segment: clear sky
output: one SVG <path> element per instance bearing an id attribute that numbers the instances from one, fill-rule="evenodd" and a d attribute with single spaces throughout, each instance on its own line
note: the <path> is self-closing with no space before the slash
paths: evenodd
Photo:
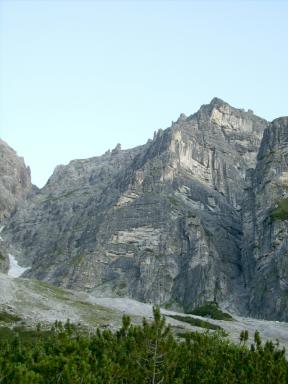
<path id="1" fill-rule="evenodd" d="M 26 1 L 0 0 L 0 136 L 21 155 L 32 170 L 32 181 L 39 186 L 44 185 L 56 165 L 68 163 L 72 159 L 100 155 L 120 142 L 123 149 L 142 144 L 152 137 L 155 130 L 168 127 L 182 112 L 188 115 L 194 113 L 201 104 L 208 103 L 216 95 L 236 107 L 248 109 L 269 120 L 288 114 L 288 1 L 250 1 L 246 0 L 212 1 L 152 1 L 42 0 Z"/>

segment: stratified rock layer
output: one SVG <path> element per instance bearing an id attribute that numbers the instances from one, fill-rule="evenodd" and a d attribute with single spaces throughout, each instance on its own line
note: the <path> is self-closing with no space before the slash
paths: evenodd
<path id="1" fill-rule="evenodd" d="M 219 99 L 213 99 L 209 105 L 203 105 L 196 114 L 188 117 L 183 115 L 165 131 L 159 130 L 147 144 L 130 150 L 124 150 L 118 145 L 113 151 L 92 159 L 72 161 L 68 166 L 58 166 L 46 186 L 12 217 L 3 232 L 6 242 L 13 245 L 13 254 L 32 268 L 25 274 L 65 287 L 83 289 L 99 294 L 115 294 L 183 308 L 188 310 L 208 300 L 215 300 L 224 306 L 244 314 L 248 311 L 247 301 L 249 289 L 245 286 L 242 250 L 243 242 L 241 209 L 243 202 L 244 191 L 250 184 L 245 177 L 247 169 L 255 167 L 256 158 L 264 130 L 269 123 L 250 112 L 236 109 Z"/>

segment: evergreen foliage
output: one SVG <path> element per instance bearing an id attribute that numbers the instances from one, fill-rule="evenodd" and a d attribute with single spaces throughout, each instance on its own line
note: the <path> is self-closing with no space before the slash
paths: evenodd
<path id="1" fill-rule="evenodd" d="M 277 208 L 276 208 L 271 212 L 270 216 L 272 220 L 272 221 L 279 220 L 287 220 L 288 218 L 288 198 L 283 198 L 277 202 Z"/>
<path id="2" fill-rule="evenodd" d="M 196 308 L 190 312 L 189 313 L 199 316 L 208 317 L 218 320 L 233 320 L 233 317 L 229 314 L 222 311 L 221 311 L 216 302 L 210 301 L 212 302 L 207 302 L 203 305 Z"/>
<path id="3" fill-rule="evenodd" d="M 126 384 L 149 383 L 154 384 L 211 383 L 280 384 L 288 382 L 288 367 L 284 351 L 271 342 L 262 344 L 259 333 L 255 333 L 255 343 L 249 349 L 246 345 L 248 333 L 243 332 L 239 345 L 232 344 L 217 333 L 187 333 L 183 342 L 178 342 L 158 309 L 154 307 L 154 322 L 148 323 L 144 318 L 142 326 L 132 325 L 128 316 L 123 317 L 122 328 L 116 332 L 97 329 L 93 335 L 89 335 L 68 321 L 65 325 L 57 321 L 50 331 L 43 331 L 39 325 L 34 332 L 17 329 L 19 332 L 3 333 L 0 339 L 0 384 L 50 384 L 54 383 L 65 384 Z"/>
<path id="4" fill-rule="evenodd" d="M 169 315 L 169 317 L 176 319 L 176 320 L 188 323 L 193 326 L 201 327 L 203 328 L 215 330 L 223 330 L 223 328 L 218 325 L 199 319 L 187 316 L 177 315 Z"/>
<path id="5" fill-rule="evenodd" d="M 0 322 L 4 322 L 8 323 L 12 322 L 16 322 L 22 319 L 18 316 L 14 314 L 2 310 L 1 312 L 0 310 Z"/>

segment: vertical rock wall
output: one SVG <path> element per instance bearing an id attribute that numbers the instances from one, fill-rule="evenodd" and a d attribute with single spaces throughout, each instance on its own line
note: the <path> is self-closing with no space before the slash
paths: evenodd
<path id="1" fill-rule="evenodd" d="M 256 169 L 250 172 L 243 213 L 244 240 L 243 245 L 243 262 L 246 284 L 249 289 L 249 310 L 252 316 L 274 319 L 287 320 L 288 298 L 288 191 L 288 118 L 280 118 L 273 121 L 264 133 L 263 140 L 259 151 Z"/>

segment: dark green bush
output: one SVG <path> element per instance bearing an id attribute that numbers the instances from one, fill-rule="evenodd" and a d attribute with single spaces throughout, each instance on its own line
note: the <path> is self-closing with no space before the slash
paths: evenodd
<path id="1" fill-rule="evenodd" d="M 6 311 L 0 311 L 0 322 L 3 322 L 8 323 L 20 321 L 22 319 L 17 315 L 13 314 Z"/>
<path id="2" fill-rule="evenodd" d="M 176 315 L 169 315 L 169 317 L 173 318 L 180 321 L 188 323 L 191 325 L 203 328 L 215 330 L 222 330 L 224 329 L 219 326 L 200 319 L 194 318 L 188 316 Z"/>
<path id="3" fill-rule="evenodd" d="M 216 302 L 206 302 L 204 305 L 200 306 L 189 312 L 191 314 L 193 314 L 198 316 L 209 317 L 213 319 L 220 320 L 233 320 L 233 318 L 231 315 L 220 310 Z"/>
<path id="4" fill-rule="evenodd" d="M 279 220 L 287 220 L 288 218 L 288 198 L 284 198 L 284 199 L 278 201 L 277 204 L 277 208 L 274 209 L 270 214 L 272 221 Z"/>

